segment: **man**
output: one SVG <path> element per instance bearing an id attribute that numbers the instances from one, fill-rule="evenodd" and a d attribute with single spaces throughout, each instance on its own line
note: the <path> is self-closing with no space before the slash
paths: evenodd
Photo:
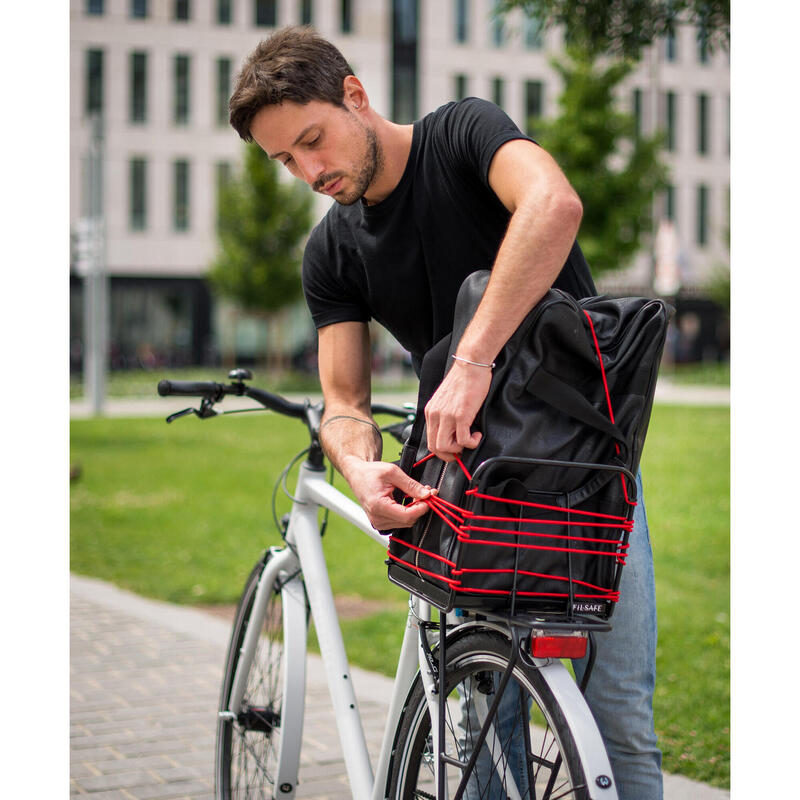
<path id="1" fill-rule="evenodd" d="M 413 125 L 395 125 L 372 109 L 366 90 L 337 49 L 308 28 L 286 28 L 260 44 L 243 65 L 230 102 L 231 124 L 245 141 L 254 141 L 298 178 L 337 201 L 309 238 L 303 265 L 303 288 L 319 335 L 319 373 L 326 407 L 320 436 L 327 455 L 349 483 L 376 530 L 408 526 L 428 510 L 424 502 L 402 507 L 392 499 L 395 488 L 419 500 L 431 491 L 381 459 L 381 435 L 370 415 L 370 345 L 367 322 L 374 317 L 410 352 L 417 372 L 424 352 L 451 330 L 457 289 L 466 276 L 477 269 L 491 268 L 492 274 L 483 299 L 459 343 L 454 364 L 425 408 L 429 449 L 445 461 L 480 442 L 480 434 L 469 430 L 489 390 L 492 362 L 523 318 L 552 285 L 581 298 L 597 293 L 575 238 L 583 211 L 580 200 L 553 159 L 494 106 L 474 98 L 444 106 Z M 660 758 L 652 726 L 655 632 L 652 563 L 644 507 L 640 503 L 623 585 L 613 633 L 601 638 L 588 698 L 606 741 L 622 799 L 661 798 Z"/>

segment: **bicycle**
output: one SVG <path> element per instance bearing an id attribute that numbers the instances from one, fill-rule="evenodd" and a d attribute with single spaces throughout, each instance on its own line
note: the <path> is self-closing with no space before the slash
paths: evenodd
<path id="1" fill-rule="evenodd" d="M 359 800 L 395 800 L 493 797 L 524 798 L 618 798 L 601 736 L 581 691 L 560 659 L 582 656 L 595 630 L 608 630 L 608 623 L 593 618 L 551 619 L 526 613 L 442 613 L 434 620 L 430 604 L 412 595 L 378 762 L 373 774 L 322 548 L 318 509 L 331 510 L 385 548 L 388 538 L 371 527 L 364 511 L 331 484 L 319 438 L 322 404 L 298 403 L 244 383 L 253 376 L 246 369 L 231 370 L 228 384 L 161 380 L 158 394 L 201 397 L 200 409 L 191 407 L 168 416 L 167 423 L 191 413 L 203 419 L 241 411 L 219 411 L 215 407 L 226 395 L 247 396 L 265 409 L 305 422 L 310 443 L 285 468 L 273 490 L 273 514 L 285 544 L 267 549 L 252 568 L 238 604 L 225 664 L 218 715 L 215 774 L 216 798 L 294 798 L 297 791 L 304 711 L 308 614 L 313 615 L 352 795 Z M 403 442 L 415 415 L 410 409 L 373 403 L 372 412 L 401 419 L 380 428 Z M 280 485 L 292 501 L 291 512 L 278 521 L 274 502 Z M 289 473 L 303 457 L 293 494 L 286 485 Z"/>

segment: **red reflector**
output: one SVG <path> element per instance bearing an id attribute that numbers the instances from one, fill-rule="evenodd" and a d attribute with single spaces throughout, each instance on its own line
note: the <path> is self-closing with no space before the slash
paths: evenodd
<path id="1" fill-rule="evenodd" d="M 555 636 L 543 635 L 532 637 L 531 650 L 533 656 L 541 658 L 583 658 L 586 654 L 587 636 Z"/>

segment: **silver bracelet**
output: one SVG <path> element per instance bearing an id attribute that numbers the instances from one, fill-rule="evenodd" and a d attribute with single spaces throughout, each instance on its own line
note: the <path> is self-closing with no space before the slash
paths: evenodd
<path id="1" fill-rule="evenodd" d="M 476 366 L 490 369 L 494 369 L 496 365 L 496 362 L 487 363 L 483 363 L 472 361 L 462 357 L 452 354 L 452 358 L 457 361 Z"/>

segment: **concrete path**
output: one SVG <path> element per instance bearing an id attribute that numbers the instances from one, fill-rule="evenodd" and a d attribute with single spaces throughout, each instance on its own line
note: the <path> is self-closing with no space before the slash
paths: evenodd
<path id="1" fill-rule="evenodd" d="M 153 397 L 123 398 L 107 398 L 103 412 L 105 416 L 113 417 L 132 416 L 130 417 L 166 416 L 182 408 L 198 404 L 190 398 L 173 397 L 163 398 L 155 396 L 155 379 Z M 654 402 L 681 405 L 722 406 L 730 405 L 730 390 L 726 387 L 714 387 L 678 385 L 662 379 L 658 382 Z M 383 393 L 373 397 L 373 401 L 399 405 L 416 400 L 412 393 L 397 394 Z M 254 402 L 246 398 L 226 397 L 219 407 L 222 411 L 255 406 Z M 72 418 L 85 418 L 91 415 L 89 403 L 83 399 L 70 402 L 70 413 Z M 303 401 L 306 395 L 287 395 L 291 399 Z M 313 401 L 320 398 L 312 396 Z"/>
<path id="2" fill-rule="evenodd" d="M 92 800 L 210 800 L 213 795 L 214 732 L 221 671 L 229 633 L 229 623 L 204 612 L 145 599 L 98 580 L 71 575 L 71 680 L 71 795 L 91 795 Z M 320 658 L 308 656 L 308 696 L 298 797 L 320 800 L 348 800 L 350 796 L 341 752 Z M 391 691 L 391 679 L 353 668 L 352 673 L 372 759 L 375 763 Z M 665 776 L 665 800 L 724 800 L 730 793 L 674 776 Z"/>

